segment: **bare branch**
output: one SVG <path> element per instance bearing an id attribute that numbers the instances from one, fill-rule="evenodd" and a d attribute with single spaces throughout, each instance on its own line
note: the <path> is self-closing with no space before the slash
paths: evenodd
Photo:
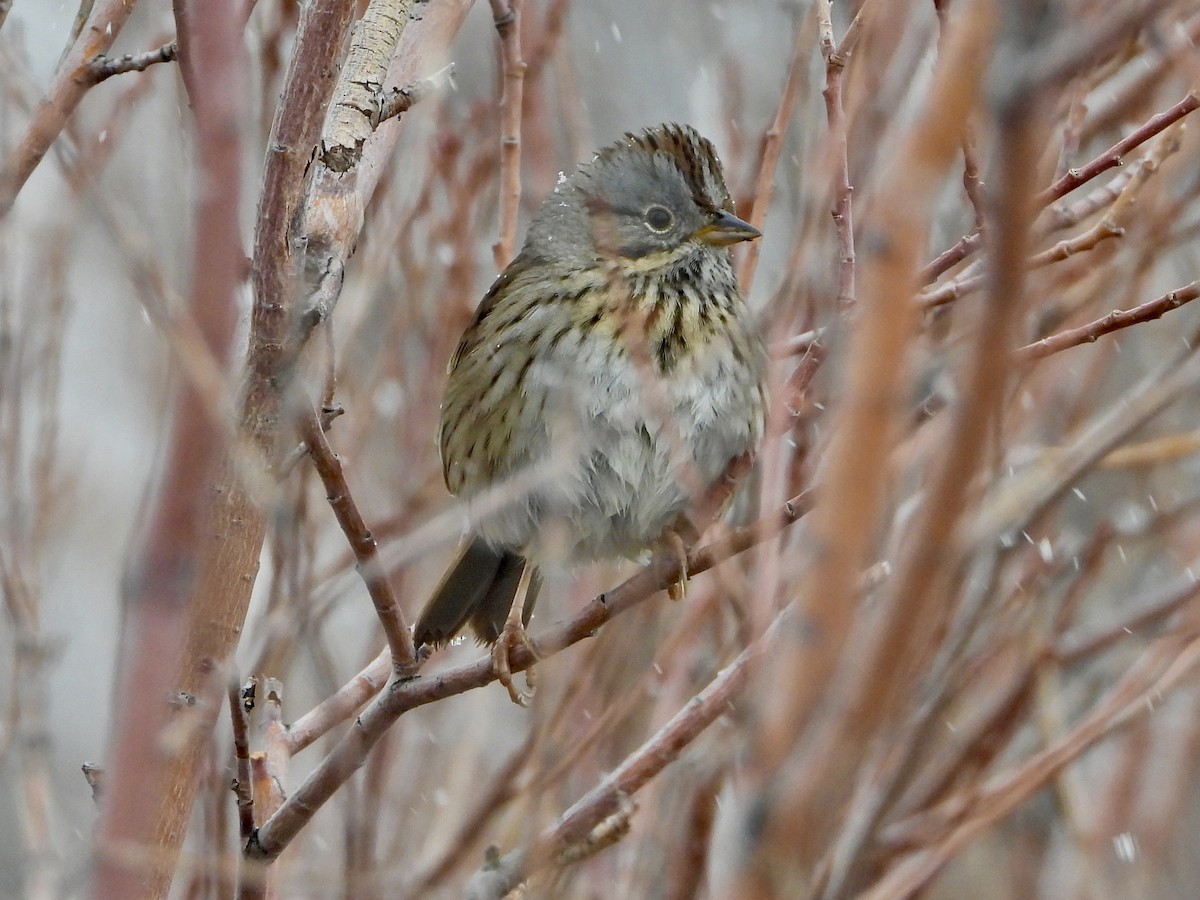
<path id="1" fill-rule="evenodd" d="M 1185 635 L 1166 638 L 1149 650 L 1098 705 L 1081 722 L 1046 749 L 965 796 L 953 796 L 923 818 L 943 821 L 937 841 L 925 839 L 922 849 L 907 856 L 862 896 L 868 900 L 878 900 L 917 893 L 951 856 L 975 839 L 986 827 L 1005 818 L 1071 762 L 1102 739 L 1150 711 L 1200 664 L 1200 640 Z M 903 840 L 903 831 L 919 823 L 901 823 L 889 830 L 892 840 Z"/>
<path id="2" fill-rule="evenodd" d="M 391 651 L 397 677 L 406 677 L 416 672 L 417 663 L 412 636 L 379 558 L 377 545 L 352 496 L 340 462 L 327 442 L 315 409 L 310 408 L 308 415 L 301 418 L 300 431 L 317 472 L 326 488 L 328 500 L 356 557 L 358 569 L 366 585 Z"/>
<path id="3" fill-rule="evenodd" d="M 777 168 L 795 102 L 797 87 L 803 67 L 807 62 L 808 49 L 802 39 L 805 34 L 797 15 L 792 55 L 787 70 L 783 88 L 772 120 L 762 138 L 752 204 L 747 220 L 761 230 L 769 207 Z M 761 241 L 754 241 L 745 249 L 738 271 L 738 279 L 744 293 L 749 294 L 761 250 Z M 836 141 L 836 136 L 831 134 L 831 141 Z"/>
<path id="4" fill-rule="evenodd" d="M 90 61 L 107 51 L 117 37 L 136 4 L 136 0 L 95 0 L 81 31 L 60 63 L 45 97 L 41 101 L 20 139 L 0 167 L 0 220 L 7 215 L 20 190 L 55 140 L 93 82 L 89 74 Z"/>
<path id="5" fill-rule="evenodd" d="M 287 732 L 288 750 L 294 756 L 334 727 L 350 717 L 384 687 L 393 670 L 390 650 L 385 649 L 372 662 L 345 685 L 315 708 L 294 722 Z"/>
<path id="6" fill-rule="evenodd" d="M 1039 205 L 1047 206 L 1111 168 L 1122 165 L 1124 157 L 1131 151 L 1152 138 L 1200 106 L 1200 95 L 1193 91 L 1166 111 L 1154 116 L 1134 131 L 1082 167 L 1070 170 L 1039 194 L 1036 199 Z M 928 284 L 979 249 L 982 244 L 982 235 L 977 231 L 962 238 L 924 267 L 919 274 L 920 284 Z"/>
<path id="7" fill-rule="evenodd" d="M 830 3 L 823 0 L 817 4 L 818 26 L 821 53 L 826 65 L 826 83 L 823 91 L 830 134 L 831 154 L 836 161 L 832 212 L 839 251 L 838 268 L 838 306 L 844 309 L 855 300 L 855 263 L 854 230 L 852 208 L 852 188 L 849 176 L 848 145 L 848 122 L 843 103 L 843 82 L 845 69 L 869 4 L 864 3 L 859 9 L 847 30 L 841 45 L 835 48 L 832 29 Z"/>
<path id="8" fill-rule="evenodd" d="M 1037 205 L 1045 206 L 1061 198 L 1110 168 L 1122 165 L 1125 156 L 1131 151 L 1182 119 L 1200 106 L 1200 93 L 1193 91 L 1171 107 L 1150 119 L 1083 167 L 1069 171 L 1036 196 Z"/>
<path id="9" fill-rule="evenodd" d="M 403 88 L 392 89 L 379 104 L 378 112 L 373 122 L 376 126 L 383 122 L 401 115 L 445 85 L 452 82 L 454 67 L 452 62 L 430 76 L 420 79 Z"/>
<path id="10" fill-rule="evenodd" d="M 231 681 L 228 693 L 229 708 L 232 727 L 235 768 L 236 774 L 232 786 L 235 795 L 238 812 L 239 832 L 243 845 L 251 836 L 254 826 L 254 811 L 251 781 L 249 740 L 248 736 L 249 722 L 248 714 L 255 704 L 256 679 L 251 679 L 242 686 L 235 680 Z"/>
<path id="11" fill-rule="evenodd" d="M 279 855 L 315 813 L 363 763 L 371 748 L 400 715 L 414 708 L 491 683 L 498 678 L 490 657 L 487 653 L 477 661 L 451 671 L 424 678 L 391 681 L 386 689 L 357 717 L 352 728 L 335 749 L 285 802 L 280 811 L 259 829 L 247 852 L 255 858 L 271 859 Z M 518 672 L 592 635 L 603 624 L 677 581 L 681 562 L 673 553 L 664 553 L 613 591 L 600 595 L 567 622 L 534 639 L 532 651 L 523 645 L 515 648 L 510 657 L 511 671 Z M 783 507 L 782 511 L 688 556 L 687 564 L 689 575 L 699 574 L 720 561 L 770 537 L 808 510 L 808 495 L 799 495 Z"/>
<path id="12" fill-rule="evenodd" d="M 129 54 L 114 58 L 98 55 L 89 61 L 89 72 L 93 84 L 97 84 L 111 77 L 128 72 L 141 72 L 156 64 L 175 61 L 178 56 L 178 43 L 172 39 L 155 49 L 137 54 Z"/>
<path id="13" fill-rule="evenodd" d="M 1019 348 L 1016 352 L 1016 361 L 1026 363 L 1041 359 L 1071 347 L 1096 341 L 1100 336 L 1141 323 L 1154 320 L 1200 296 L 1200 281 L 1196 281 L 1128 310 L 1117 310 L 1089 323 L 1055 334 Z"/>
<path id="14" fill-rule="evenodd" d="M 521 128 L 523 109 L 523 90 L 526 66 L 521 54 L 520 35 L 520 20 L 522 0 L 490 0 L 495 26 L 500 38 L 503 84 L 500 102 L 501 116 L 500 187 L 500 217 L 499 236 L 492 249 L 496 267 L 502 270 L 515 255 L 517 226 L 521 196 Z"/>
<path id="15" fill-rule="evenodd" d="M 573 862 L 578 858 L 570 849 L 584 843 L 592 853 L 608 844 L 595 845 L 588 837 L 610 817 L 621 813 L 626 821 L 629 814 L 621 812 L 630 798 L 678 757 L 707 727 L 728 710 L 732 701 L 748 682 L 750 666 L 769 644 L 780 625 L 791 613 L 785 609 L 763 636 L 750 645 L 701 692 L 690 700 L 657 733 L 631 754 L 613 771 L 562 815 L 556 824 L 542 833 L 530 847 L 512 852 L 477 874 L 472 897 L 500 899 L 537 870 L 549 864 Z M 567 860 L 556 860 L 557 855 L 569 853 Z"/>
<path id="16" fill-rule="evenodd" d="M 339 77 L 338 85 L 330 105 L 320 149 L 322 162 L 334 172 L 345 173 L 357 164 L 363 145 L 377 124 L 379 104 L 388 68 L 401 36 L 411 17 L 415 0 L 371 0 L 364 14 L 354 26 L 349 51 Z"/>
<path id="17" fill-rule="evenodd" d="M 188 629 L 189 598 L 199 586 L 208 522 L 207 495 L 226 449 L 223 423 L 210 421 L 206 400 L 188 384 L 177 395 L 170 444 L 158 498 L 131 581 L 128 652 L 122 662 L 118 705 L 110 752 L 110 800 L 103 805 L 97 839 L 102 861 L 93 874 L 93 897 L 156 896 L 167 891 L 173 874 L 174 855 L 168 851 L 156 856 L 149 871 L 140 871 L 109 852 L 124 844 L 159 848 L 168 840 L 157 804 L 176 801 L 175 796 L 160 794 L 178 760 L 158 751 L 161 734 L 173 717 L 165 696 L 152 703 L 141 703 L 144 685 L 170 686 L 197 697 L 213 666 L 206 666 L 200 682 L 186 687 L 174 677 L 193 635 Z M 197 16 L 181 14 L 176 22 L 196 89 L 190 98 L 196 121 L 198 183 L 228 185 L 226 191 L 199 191 L 195 212 L 195 239 L 190 311 L 206 344 L 216 359 L 227 359 L 237 318 L 235 301 L 242 278 L 245 256 L 238 229 L 240 165 L 240 105 L 245 64 L 241 46 L 241 9 L 231 6 L 211 9 Z M 145 803 L 116 802 L 111 799 L 140 796 L 146 792 Z M 192 752 L 199 754 L 204 742 L 198 740 Z"/>

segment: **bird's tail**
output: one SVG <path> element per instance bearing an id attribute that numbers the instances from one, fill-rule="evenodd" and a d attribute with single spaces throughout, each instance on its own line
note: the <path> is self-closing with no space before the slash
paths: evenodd
<path id="1" fill-rule="evenodd" d="M 420 615 L 414 631 L 414 643 L 438 646 L 446 644 L 468 623 L 479 642 L 491 644 L 499 638 L 512 605 L 526 565 L 533 565 L 514 552 L 494 550 L 481 537 L 473 536 L 465 542 Z M 538 572 L 533 570 L 523 609 L 523 622 L 528 623 L 541 582 Z"/>

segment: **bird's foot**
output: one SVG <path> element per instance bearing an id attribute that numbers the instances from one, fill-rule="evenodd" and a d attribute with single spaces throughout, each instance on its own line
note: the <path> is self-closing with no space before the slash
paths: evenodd
<path id="1" fill-rule="evenodd" d="M 536 692 L 536 678 L 533 660 L 537 659 L 536 649 L 523 624 L 519 609 L 516 616 L 510 615 L 501 634 L 491 648 L 492 667 L 497 679 L 505 688 L 512 702 L 523 707 L 528 707 Z M 523 648 L 531 656 L 531 661 L 525 669 L 526 691 L 519 688 L 514 680 L 510 655 L 519 648 Z"/>
<path id="2" fill-rule="evenodd" d="M 676 579 L 669 584 L 666 589 L 670 599 L 676 601 L 685 599 L 689 580 L 688 563 L 689 546 L 693 545 L 699 540 L 699 534 L 693 523 L 682 515 L 678 521 L 664 530 L 659 541 L 660 546 L 678 563 L 678 573 Z"/>

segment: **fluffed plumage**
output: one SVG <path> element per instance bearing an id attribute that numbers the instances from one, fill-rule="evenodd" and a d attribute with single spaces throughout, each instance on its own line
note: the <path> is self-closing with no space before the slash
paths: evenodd
<path id="1" fill-rule="evenodd" d="M 600 559 L 639 556 L 726 472 L 732 460 L 754 451 L 763 434 L 765 352 L 736 282 L 727 245 L 759 234 L 736 216 L 713 145 L 688 126 L 666 124 L 624 137 L 560 183 L 534 216 L 521 252 L 489 289 L 451 360 L 441 419 L 440 446 L 446 485 L 469 504 L 485 490 L 511 487 L 515 495 L 501 509 L 473 520 L 474 532 L 418 620 L 416 642 L 442 644 L 469 622 L 478 638 L 489 643 L 499 636 L 526 559 L 538 565 L 573 565 Z"/>

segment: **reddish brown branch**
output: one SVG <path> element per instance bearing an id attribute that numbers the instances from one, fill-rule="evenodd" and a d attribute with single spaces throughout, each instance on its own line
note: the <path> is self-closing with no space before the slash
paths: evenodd
<path id="1" fill-rule="evenodd" d="M 197 698 L 223 656 L 209 657 L 195 686 L 183 684 L 176 676 L 193 635 L 189 626 L 190 598 L 198 588 L 208 526 L 208 495 L 225 450 L 225 423 L 211 420 L 211 409 L 191 384 L 184 384 L 175 401 L 174 422 L 157 501 L 133 575 L 126 640 L 129 651 L 122 661 L 109 767 L 112 790 L 103 806 L 98 838 L 102 861 L 93 872 L 93 898 L 165 895 L 175 868 L 171 836 L 159 811 L 161 802 L 176 805 L 179 800 L 169 788 L 178 759 L 160 751 L 161 732 L 173 718 L 167 702 L 144 702 L 145 685 L 159 685 L 156 697 L 170 689 Z M 240 9 L 215 5 L 195 15 L 180 15 L 177 20 L 181 45 L 187 50 L 191 71 L 196 74 L 189 97 L 194 112 L 197 150 L 195 183 L 226 185 L 224 191 L 197 190 L 189 310 L 205 345 L 217 360 L 227 360 L 237 316 L 235 298 L 243 276 L 245 256 L 238 229 L 240 166 L 241 81 L 245 61 L 242 54 Z M 125 845 L 146 847 L 154 863 L 144 871 L 107 851 Z M 205 742 L 197 740 L 189 773 L 194 793 L 198 760 Z"/>
<path id="2" fill-rule="evenodd" d="M 291 795 L 276 814 L 258 830 L 247 851 L 253 856 L 270 860 L 280 854 L 317 811 L 364 762 L 370 749 L 401 715 L 409 710 L 492 683 L 497 677 L 489 654 L 476 661 L 433 676 L 394 680 L 356 719 L 352 728 L 333 751 Z M 512 672 L 522 671 L 538 660 L 543 660 L 593 635 L 602 624 L 636 606 L 677 580 L 681 562 L 672 552 L 656 556 L 651 563 L 611 592 L 600 595 L 566 622 L 555 626 L 532 642 L 532 651 L 524 645 L 512 649 L 509 662 Z M 688 556 L 687 565 L 690 576 L 699 574 L 724 559 L 770 537 L 808 511 L 811 497 L 806 493 L 793 498 L 778 512 Z"/>
<path id="3" fill-rule="evenodd" d="M 316 411 L 310 407 L 299 423 L 301 434 L 317 472 L 326 488 L 328 500 L 356 558 L 358 570 L 365 583 L 384 631 L 397 675 L 405 677 L 416 671 L 416 657 L 412 637 L 385 571 L 378 557 L 378 546 L 355 503 L 339 459 L 328 444 Z"/>
<path id="4" fill-rule="evenodd" d="M 256 231 L 253 274 L 254 294 L 240 428 L 245 443 L 230 452 L 219 475 L 208 473 L 194 495 L 206 505 L 205 522 L 192 543 L 197 556 L 194 583 L 177 618 L 187 640 L 176 671 L 154 681 L 202 699 L 193 712 L 199 727 L 211 727 L 222 705 L 223 685 L 213 684 L 212 667 L 230 658 L 240 638 L 258 566 L 266 525 L 262 507 L 251 497 L 271 481 L 262 474 L 278 456 L 281 443 L 282 397 L 287 381 L 286 370 L 295 353 L 293 298 L 295 213 L 303 201 L 306 170 L 319 135 L 337 61 L 354 8 L 353 0 L 316 0 L 304 6 L 267 153 Z M 149 853 L 155 861 L 153 885 L 113 896 L 166 897 L 198 788 L 195 776 L 203 741 L 192 741 L 172 756 L 163 780 L 151 779 L 145 770 L 137 772 L 137 788 L 122 793 L 144 796 L 156 826 Z M 246 94 L 242 88 L 225 80 L 239 69 L 223 57 L 187 40 L 191 21 L 201 34 L 221 10 L 229 29 L 230 52 L 242 52 L 241 9 L 197 2 L 179 3 L 177 21 L 181 69 L 195 105 L 198 94 L 213 94 L 218 102 L 236 106 Z M 232 240 L 237 241 L 236 174 L 206 170 L 203 185 L 224 185 L 226 189 L 196 191 L 203 202 L 229 204 Z M 198 226 L 199 243 L 209 254 L 227 246 L 228 235 Z M 218 158 L 236 148 L 243 116 L 221 119 L 235 135 L 210 152 Z M 226 267 L 196 263 L 195 278 L 212 278 Z M 245 254 L 239 246 L 234 265 L 239 283 L 245 272 Z M 199 157 L 204 161 L 209 152 L 201 141 Z"/>
<path id="5" fill-rule="evenodd" d="M 515 255 L 518 218 L 521 195 L 521 131 L 524 82 L 526 66 L 521 55 L 520 32 L 521 0 L 490 0 L 495 26 L 500 38 L 503 86 L 500 102 L 501 116 L 500 187 L 500 216 L 499 235 L 493 249 L 496 268 L 503 269 Z"/>
<path id="6" fill-rule="evenodd" d="M 1175 105 L 1148 120 L 1144 124 L 1082 167 L 1070 170 L 1037 195 L 1035 201 L 1040 206 L 1047 206 L 1108 170 L 1122 164 L 1124 156 L 1200 106 L 1200 94 L 1193 91 Z M 931 283 L 951 268 L 967 258 L 982 246 L 982 235 L 978 231 L 960 238 L 953 246 L 944 251 L 922 269 L 919 274 L 919 283 L 923 285 Z"/>
<path id="7" fill-rule="evenodd" d="M 762 652 L 783 619 L 792 614 L 787 610 L 779 614 L 765 634 L 748 647 L 701 692 L 686 703 L 659 731 L 632 753 L 610 774 L 568 809 L 555 825 L 543 832 L 530 847 L 512 852 L 477 873 L 468 891 L 472 897 L 501 899 L 534 871 L 556 862 L 570 862 L 577 858 L 571 849 L 581 845 L 590 851 L 595 830 L 614 814 L 628 818 L 627 800 L 676 759 L 704 730 L 729 709 L 729 704 L 745 685 L 750 674 L 750 663 Z"/>
<path id="8" fill-rule="evenodd" d="M 1046 206 L 1078 188 L 1108 169 L 1122 165 L 1124 156 L 1134 149 L 1152 138 L 1200 106 L 1200 93 L 1192 92 L 1170 108 L 1152 117 L 1141 126 L 1081 168 L 1071 169 L 1035 197 L 1035 202 L 1040 206 Z"/>
<path id="9" fill-rule="evenodd" d="M 951 857 L 973 842 L 986 828 L 1008 816 L 1072 762 L 1103 738 L 1158 707 L 1164 697 L 1200 664 L 1200 639 L 1184 634 L 1163 638 L 1130 667 L 1110 693 L 1089 712 L 1077 725 L 1038 754 L 983 783 L 974 784 L 944 800 L 935 809 L 889 827 L 882 837 L 890 845 L 920 845 L 861 896 L 876 900 L 918 893 Z M 921 835 L 916 841 L 912 840 L 914 829 Z"/>
<path id="10" fill-rule="evenodd" d="M 793 52 L 787 71 L 783 89 L 773 118 L 762 138 L 758 169 L 755 182 L 752 206 L 748 214 L 748 220 L 761 230 L 773 192 L 775 175 L 795 100 L 800 74 L 807 63 L 807 49 L 802 39 L 804 32 L 797 22 Z M 753 241 L 746 249 L 738 270 L 738 279 L 744 292 L 749 295 L 761 250 L 761 241 Z"/>
<path id="11" fill-rule="evenodd" d="M 1043 109 L 1037 95 L 1019 94 L 1007 97 L 997 122 L 999 133 L 997 202 L 985 230 L 994 238 L 994 257 L 987 276 L 988 297 L 977 312 L 957 400 L 945 440 L 928 466 L 925 502 L 906 527 L 905 539 L 896 552 L 895 574 L 881 592 L 877 617 L 857 647 L 863 662 L 846 667 L 831 701 L 843 709 L 840 715 L 822 720 L 814 727 L 813 751 L 796 759 L 795 789 L 785 794 L 785 807 L 820 810 L 845 802 L 844 786 L 855 771 L 867 765 L 871 747 L 884 732 L 895 733 L 905 720 L 896 712 L 881 716 L 879 710 L 899 711 L 912 701 L 908 689 L 930 665 L 928 650 L 949 627 L 952 613 L 953 575 L 963 563 L 952 546 L 968 507 L 963 504 L 986 461 L 989 431 L 1004 400 L 1011 371 L 1010 344 L 1022 306 L 1034 186 L 1032 180 Z M 832 897 L 849 892 L 844 880 L 858 867 L 863 846 L 849 847 L 823 888 Z M 823 824 L 832 838 L 837 827 L 819 813 L 801 813 L 795 822 Z M 914 752 L 911 742 L 893 752 Z M 875 807 L 869 815 L 881 817 L 884 809 Z"/>
<path id="12" fill-rule="evenodd" d="M 922 285 L 930 284 L 947 271 L 971 255 L 982 246 L 983 238 L 981 232 L 977 231 L 962 237 L 952 246 L 940 254 L 918 272 L 918 283 Z"/>
<path id="13" fill-rule="evenodd" d="M 86 93 L 94 83 L 90 75 L 90 61 L 107 51 L 117 37 L 136 4 L 136 0 L 96 0 L 81 31 L 60 63 L 45 97 L 40 102 L 20 139 L 0 168 L 0 218 L 6 216 L 24 184 L 54 142 Z"/>
<path id="14" fill-rule="evenodd" d="M 1075 346 L 1096 341 L 1100 336 L 1141 323 L 1154 320 L 1200 296 L 1200 281 L 1196 281 L 1131 309 L 1114 311 L 1098 319 L 1078 327 L 1060 332 L 1022 347 L 1015 351 L 1015 359 L 1019 362 L 1031 362 Z"/>
<path id="15" fill-rule="evenodd" d="M 849 26 L 841 44 L 835 48 L 832 29 L 830 1 L 822 0 L 817 6 L 819 40 L 821 53 L 826 65 L 826 82 L 823 91 L 832 155 L 835 161 L 834 198 L 831 212 L 835 226 L 838 251 L 838 306 L 844 309 L 855 300 L 855 255 L 852 197 L 853 188 L 850 182 L 848 155 L 848 124 L 843 102 L 843 83 L 846 66 L 861 30 L 861 23 L 868 4 L 863 4 Z"/>
<path id="16" fill-rule="evenodd" d="M 391 670 L 388 650 L 384 650 L 340 689 L 316 707 L 295 721 L 286 732 L 290 755 L 297 754 L 351 716 L 381 690 Z M 690 575 L 699 574 L 713 567 L 723 560 L 742 552 L 772 537 L 789 524 L 806 514 L 812 507 L 813 497 L 811 492 L 804 492 L 785 504 L 773 515 L 767 516 L 750 526 L 733 530 L 724 537 L 692 553 L 687 561 Z"/>
<path id="17" fill-rule="evenodd" d="M 984 75 L 994 22 L 983 11 L 971 6 L 950 30 L 926 95 L 902 134 L 891 141 L 886 166 L 876 179 L 877 199 L 871 241 L 867 240 L 858 272 L 860 296 L 855 327 L 846 350 L 839 408 L 829 422 L 822 463 L 821 499 L 814 510 L 807 536 L 813 548 L 795 600 L 806 627 L 783 635 L 765 665 L 763 677 L 779 688 L 771 716 L 763 721 L 756 746 L 754 802 L 762 812 L 760 840 L 739 861 L 731 896 L 754 896 L 768 881 L 773 860 L 793 857 L 802 869 L 814 864 L 829 841 L 856 766 L 866 749 L 866 697 L 853 695 L 854 684 L 837 677 L 848 655 L 863 664 L 854 675 L 869 677 L 873 659 L 858 646 L 846 652 L 860 605 L 862 575 L 876 550 L 876 535 L 889 512 L 894 438 L 908 409 L 909 367 L 917 331 L 916 310 L 911 298 L 925 234 L 934 212 L 933 195 L 957 157 L 965 125 Z M 913 596 L 927 622 L 936 611 L 936 594 Z M 783 767 L 795 775 L 781 788 Z M 796 845 L 795 834 L 806 834 L 803 848 Z M 880 698 L 895 689 L 894 679 Z M 839 735 L 847 741 L 835 749 Z"/>

